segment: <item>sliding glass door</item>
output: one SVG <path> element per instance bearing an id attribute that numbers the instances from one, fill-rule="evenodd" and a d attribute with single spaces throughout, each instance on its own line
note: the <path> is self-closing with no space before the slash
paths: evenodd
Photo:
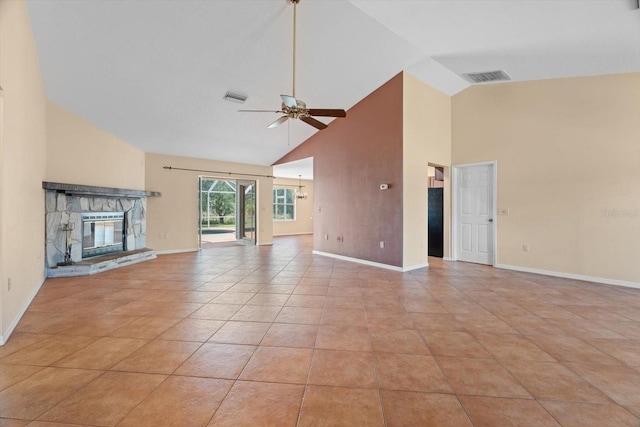
<path id="1" fill-rule="evenodd" d="M 256 203 L 256 181 L 252 181 L 238 180 L 236 198 L 237 203 L 236 214 L 237 221 L 236 236 L 238 242 L 248 244 L 256 244 L 256 226 L 257 222 Z"/>

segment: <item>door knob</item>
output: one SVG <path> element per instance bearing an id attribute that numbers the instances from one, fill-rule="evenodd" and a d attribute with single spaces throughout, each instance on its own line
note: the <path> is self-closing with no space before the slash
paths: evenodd
<path id="1" fill-rule="evenodd" d="M 489 218 L 488 221 L 489 222 L 493 222 L 494 221 L 493 218 Z"/>

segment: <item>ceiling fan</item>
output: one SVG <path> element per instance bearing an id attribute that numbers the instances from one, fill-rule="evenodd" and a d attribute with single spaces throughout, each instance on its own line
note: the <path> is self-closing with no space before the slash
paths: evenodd
<path id="1" fill-rule="evenodd" d="M 274 128 L 284 123 L 289 119 L 298 119 L 320 130 L 327 128 L 327 125 L 316 119 L 312 116 L 331 117 L 346 117 L 346 111 L 342 109 L 314 109 L 308 108 L 304 102 L 295 98 L 296 66 L 296 7 L 300 0 L 289 0 L 293 5 L 294 9 L 293 16 L 293 91 L 291 96 L 287 95 L 281 95 L 282 104 L 280 110 L 237 110 L 240 112 L 268 112 L 284 114 L 268 126 L 268 128 Z"/>

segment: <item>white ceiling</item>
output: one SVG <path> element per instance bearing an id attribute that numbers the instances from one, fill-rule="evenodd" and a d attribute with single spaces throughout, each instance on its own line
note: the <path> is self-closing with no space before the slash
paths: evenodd
<path id="1" fill-rule="evenodd" d="M 278 178 L 286 178 L 297 179 L 299 178 L 307 180 L 313 180 L 313 158 L 311 157 L 286 163 L 275 165 L 273 168 L 273 175 Z"/>
<path id="2" fill-rule="evenodd" d="M 299 120 L 272 130 L 265 127 L 279 116 L 272 113 L 237 113 L 237 109 L 278 109 L 281 94 L 292 94 L 292 6 L 285 0 L 210 0 L 116 1 L 28 0 L 28 7 L 48 97 L 56 103 L 147 152 L 267 165 L 271 164 L 317 131 Z M 298 8 L 298 51 L 296 96 L 312 108 L 349 108 L 403 69 L 451 96 L 469 86 L 459 73 L 504 69 L 515 81 L 640 71 L 640 11 L 634 10 L 635 0 L 302 0 Z M 227 89 L 246 93 L 249 97 L 244 106 L 222 100 Z"/>

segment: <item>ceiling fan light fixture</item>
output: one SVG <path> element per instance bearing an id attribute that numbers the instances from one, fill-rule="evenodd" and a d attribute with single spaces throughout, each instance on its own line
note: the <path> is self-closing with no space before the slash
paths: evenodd
<path id="1" fill-rule="evenodd" d="M 296 199 L 302 199 L 306 200 L 308 198 L 308 194 L 302 190 L 304 186 L 302 185 L 301 180 L 301 175 L 299 175 L 299 182 L 298 189 L 294 191 Z"/>
<path id="2" fill-rule="evenodd" d="M 248 98 L 248 96 L 238 92 L 228 91 L 227 91 L 223 97 L 224 100 L 231 102 L 240 103 L 244 103 Z"/>

